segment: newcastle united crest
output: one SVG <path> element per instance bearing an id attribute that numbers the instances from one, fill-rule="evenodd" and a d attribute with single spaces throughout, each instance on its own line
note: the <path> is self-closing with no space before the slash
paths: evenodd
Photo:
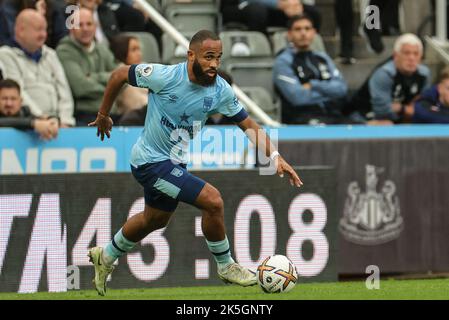
<path id="1" fill-rule="evenodd" d="M 383 173 L 383 168 L 376 167 L 372 165 L 366 165 L 366 183 L 365 192 L 360 188 L 358 182 L 354 181 L 349 184 L 348 189 L 348 195 L 344 207 L 344 214 L 339 224 L 339 228 L 345 239 L 356 244 L 367 245 L 376 245 L 390 241 L 398 237 L 403 228 L 403 220 L 400 214 L 400 209 L 399 200 L 396 194 L 396 185 L 390 180 L 386 180 L 378 191 L 377 189 L 378 179 L 378 174 Z"/>

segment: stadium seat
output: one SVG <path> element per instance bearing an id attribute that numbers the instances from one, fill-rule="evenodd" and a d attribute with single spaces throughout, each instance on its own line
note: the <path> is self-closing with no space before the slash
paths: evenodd
<path id="1" fill-rule="evenodd" d="M 162 12 L 162 8 L 161 4 L 159 0 L 146 0 L 147 3 L 153 6 L 153 8 L 157 10 L 157 11 L 161 13 Z"/>
<path id="2" fill-rule="evenodd" d="M 216 31 L 221 29 L 221 16 L 213 3 L 175 3 L 167 6 L 164 12 L 167 19 L 175 28 L 184 32 L 195 32 L 202 29 L 205 29 L 217 32 Z"/>
<path id="3" fill-rule="evenodd" d="M 174 64 L 185 61 L 187 57 L 187 49 L 182 46 L 177 44 L 166 32 L 162 36 L 162 43 L 163 47 L 162 58 L 162 62 L 166 64 Z M 190 40 L 194 33 L 190 32 L 190 33 L 183 34 L 186 38 L 186 39 Z"/>
<path id="4" fill-rule="evenodd" d="M 280 103 L 273 103 L 272 98 L 270 94 L 267 90 L 262 87 L 241 87 L 241 90 L 252 100 L 269 116 L 274 120 L 278 121 L 280 117 Z M 257 121 L 261 120 L 247 109 L 250 115 Z"/>
<path id="5" fill-rule="evenodd" d="M 220 33 L 223 45 L 222 68 L 232 75 L 235 83 L 240 86 L 259 86 L 265 88 L 274 99 L 274 90 L 272 80 L 273 57 L 269 41 L 263 33 L 252 31 L 226 31 Z"/>
<path id="6" fill-rule="evenodd" d="M 125 34 L 132 36 L 136 36 L 139 40 L 142 48 L 142 58 L 143 62 L 160 63 L 161 59 L 159 48 L 156 38 L 150 33 L 146 32 L 126 32 Z"/>

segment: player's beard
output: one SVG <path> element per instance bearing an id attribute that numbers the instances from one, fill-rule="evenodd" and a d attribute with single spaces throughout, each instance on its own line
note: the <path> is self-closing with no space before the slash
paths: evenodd
<path id="1" fill-rule="evenodd" d="M 199 84 L 205 86 L 210 86 L 214 84 L 217 76 L 217 72 L 213 77 L 210 76 L 205 72 L 203 70 L 197 59 L 195 59 L 195 60 L 192 67 L 193 72 Z"/>

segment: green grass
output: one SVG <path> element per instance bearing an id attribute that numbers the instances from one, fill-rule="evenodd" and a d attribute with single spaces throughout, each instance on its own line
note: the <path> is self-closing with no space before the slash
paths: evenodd
<path id="1" fill-rule="evenodd" d="M 381 280 L 380 289 L 376 290 L 370 290 L 366 289 L 364 281 L 354 282 L 322 283 L 298 284 L 291 292 L 282 294 L 264 294 L 257 286 L 246 288 L 235 286 L 215 286 L 172 288 L 127 289 L 119 290 L 109 289 L 105 297 L 98 296 L 95 290 L 68 291 L 64 293 L 54 293 L 42 292 L 31 294 L 0 293 L 0 300 L 25 300 L 29 299 L 50 300 L 66 300 L 81 299 L 86 300 L 101 299 L 115 299 L 119 300 L 134 299 L 155 300 L 159 299 L 168 300 L 270 300 L 284 299 L 289 300 L 397 300 L 412 300 L 416 299 L 431 300 L 449 299 L 449 279 L 434 279 L 430 280 Z"/>

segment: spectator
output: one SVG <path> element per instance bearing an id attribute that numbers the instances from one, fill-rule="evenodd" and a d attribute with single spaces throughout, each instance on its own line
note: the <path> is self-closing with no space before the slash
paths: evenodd
<path id="1" fill-rule="evenodd" d="M 7 41 L 9 33 L 9 28 L 8 24 L 7 15 L 5 11 L 5 0 L 0 0 L 0 46 L 5 45 Z"/>
<path id="2" fill-rule="evenodd" d="M 339 29 L 340 47 L 340 51 L 338 59 L 342 64 L 353 64 L 357 62 L 353 55 L 353 14 L 353 0 L 335 0 L 334 7 L 336 19 Z"/>
<path id="3" fill-rule="evenodd" d="M 13 127 L 19 129 L 34 129 L 39 135 L 42 140 L 49 140 L 57 137 L 58 131 L 58 121 L 55 117 L 46 119 L 33 116 L 28 107 L 22 105 L 22 100 L 20 96 L 20 86 L 14 80 L 8 79 L 0 80 L 0 127 Z"/>
<path id="4" fill-rule="evenodd" d="M 108 5 L 112 8 L 116 8 L 114 11 L 119 28 L 121 32 L 149 32 L 154 35 L 157 41 L 160 48 L 161 48 L 162 42 L 161 44 L 162 31 L 159 27 L 150 17 L 146 11 L 142 8 L 140 4 L 133 0 L 105 0 Z"/>
<path id="5" fill-rule="evenodd" d="M 55 48 L 61 38 L 65 36 L 68 32 L 68 31 L 65 25 L 65 19 L 63 14 L 57 3 L 52 0 L 5 0 L 0 6 L 0 44 L 13 45 L 14 37 L 14 28 L 16 17 L 23 9 L 35 9 L 44 16 L 47 22 L 47 36 L 46 45 L 52 48 Z"/>
<path id="6" fill-rule="evenodd" d="M 421 41 L 415 34 L 404 34 L 397 39 L 394 45 L 394 56 L 374 69 L 372 73 L 361 87 L 355 94 L 345 113 L 349 114 L 353 120 L 374 125 L 379 124 L 390 124 L 403 122 L 412 111 L 414 102 L 419 95 L 430 83 L 430 72 L 429 68 L 421 63 L 423 52 L 423 46 Z"/>
<path id="7" fill-rule="evenodd" d="M 441 72 L 438 83 L 429 88 L 424 91 L 418 101 L 415 103 L 412 118 L 412 122 L 417 123 L 449 123 L 449 67 L 445 67 Z"/>
<path id="8" fill-rule="evenodd" d="M 116 60 L 119 63 L 127 65 L 138 64 L 142 63 L 142 55 L 140 43 L 137 37 L 130 36 L 121 34 L 111 39 L 110 46 Z M 128 112 L 133 110 L 140 109 L 147 106 L 148 100 L 148 89 L 135 87 L 126 85 L 122 90 L 116 100 L 117 113 L 124 116 Z"/>
<path id="9" fill-rule="evenodd" d="M 366 36 L 369 46 L 375 53 L 379 54 L 384 51 L 384 45 L 382 41 L 382 35 L 399 35 L 399 0 L 370 0 L 369 5 L 377 7 L 379 9 L 380 17 L 380 28 L 368 28 L 366 22 L 365 24 L 366 18 L 362 19 L 362 27 L 361 25 L 362 32 L 362 36 Z M 363 15 L 365 12 L 362 12 Z"/>
<path id="10" fill-rule="evenodd" d="M 18 1 L 14 0 L 0 0 L 0 45 L 12 45 L 14 37 L 14 30 L 15 20 L 18 13 L 19 9 Z"/>
<path id="11" fill-rule="evenodd" d="M 70 4 L 76 4 L 81 7 L 86 8 L 92 11 L 94 15 L 94 20 L 97 25 L 97 29 L 95 38 L 97 42 L 109 42 L 112 38 L 116 36 L 121 32 L 149 32 L 153 34 L 157 40 L 159 45 L 161 45 L 162 30 L 151 20 L 146 12 L 136 3 L 132 0 L 70 0 Z"/>
<path id="12" fill-rule="evenodd" d="M 345 122 L 340 110 L 346 101 L 347 85 L 330 57 L 322 52 L 311 51 L 310 47 L 316 32 L 313 26 L 311 18 L 305 15 L 291 17 L 288 24 L 288 35 L 291 45 L 282 51 L 275 60 L 273 71 L 273 79 L 275 87 L 281 98 L 282 118 L 282 123 L 298 124 L 313 123 L 340 123 Z"/>
<path id="13" fill-rule="evenodd" d="M 4 46 L 0 48 L 0 59 L 3 64 L 3 76 L 14 80 L 18 82 L 22 90 L 23 103 L 29 107 L 33 115 L 38 116 L 55 116 L 59 118 L 61 127 L 71 126 L 75 125 L 75 120 L 73 116 L 73 100 L 68 82 L 62 66 L 54 50 L 45 45 L 47 27 L 45 18 L 34 9 L 24 9 L 17 17 L 15 27 L 15 40 L 12 47 Z"/>
<path id="14" fill-rule="evenodd" d="M 118 24 L 114 11 L 101 0 L 69 0 L 67 5 L 77 5 L 81 8 L 89 9 L 92 13 L 94 21 L 96 26 L 95 33 L 95 40 L 99 43 L 103 42 L 108 43 L 111 38 L 119 34 L 120 30 Z"/>
<path id="15" fill-rule="evenodd" d="M 137 109 L 131 110 L 125 113 L 120 117 L 118 121 L 118 125 L 125 126 L 142 126 L 144 125 L 148 106 L 146 104 L 144 107 Z"/>
<path id="16" fill-rule="evenodd" d="M 102 99 L 103 93 L 112 70 L 117 66 L 112 53 L 105 45 L 95 42 L 96 24 L 94 20 L 92 11 L 82 8 L 74 13 L 75 17 L 79 19 L 79 28 L 70 29 L 70 35 L 62 39 L 56 50 L 67 75 L 70 86 L 72 90 L 75 101 L 75 116 L 80 125 L 86 125 L 96 117 L 97 111 Z"/>
<path id="17" fill-rule="evenodd" d="M 289 18 L 296 15 L 300 15 L 304 13 L 311 17 L 314 25 L 319 32 L 321 21 L 321 17 L 319 11 L 313 6 L 304 4 L 299 0 L 232 0 L 221 2 L 221 10 L 224 23 L 231 22 L 237 22 L 242 23 L 247 26 L 250 31 L 258 31 L 267 34 L 267 26 L 287 27 L 287 22 Z"/>

